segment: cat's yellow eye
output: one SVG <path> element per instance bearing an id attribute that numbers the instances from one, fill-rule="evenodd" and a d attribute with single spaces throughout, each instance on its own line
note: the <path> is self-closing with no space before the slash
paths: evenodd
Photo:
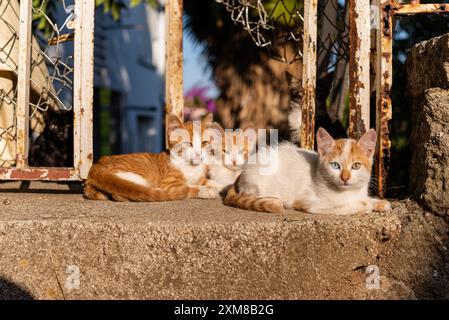
<path id="1" fill-rule="evenodd" d="M 355 170 L 359 170 L 361 167 L 361 163 L 357 162 L 352 164 L 352 169 Z"/>

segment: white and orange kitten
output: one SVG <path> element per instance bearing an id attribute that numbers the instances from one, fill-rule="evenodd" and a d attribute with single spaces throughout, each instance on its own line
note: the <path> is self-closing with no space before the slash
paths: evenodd
<path id="1" fill-rule="evenodd" d="M 280 212 L 287 208 L 311 213 L 334 214 L 344 214 L 367 213 L 374 211 L 386 211 L 391 209 L 388 201 L 371 198 L 368 193 L 373 158 L 376 142 L 376 132 L 372 129 L 368 131 L 357 141 L 350 139 L 344 139 L 334 140 L 324 129 L 320 128 L 317 133 L 317 141 L 318 153 L 299 148 L 290 143 L 286 143 L 279 145 L 278 149 L 269 149 L 277 169 L 271 172 L 264 170 L 265 165 L 260 163 L 245 165 L 240 176 L 232 188 L 230 188 L 225 198 L 225 204 L 248 210 L 274 212 Z"/>
<path id="2" fill-rule="evenodd" d="M 214 150 L 211 150 L 210 159 L 208 166 L 208 185 L 213 187 L 220 192 L 234 183 L 242 171 L 243 165 L 248 162 L 249 156 L 256 144 L 256 132 L 252 127 L 248 127 L 243 130 L 239 129 L 235 130 L 224 130 L 216 124 L 216 126 L 218 137 L 218 142 L 215 146 Z"/>

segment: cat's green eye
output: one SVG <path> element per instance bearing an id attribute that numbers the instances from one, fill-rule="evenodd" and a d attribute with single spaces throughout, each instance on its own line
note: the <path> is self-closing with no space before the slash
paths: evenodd
<path id="1" fill-rule="evenodd" d="M 340 168 L 340 164 L 337 162 L 331 162 L 330 165 L 332 169 L 339 170 Z"/>
<path id="2" fill-rule="evenodd" d="M 359 170 L 361 167 L 361 163 L 357 162 L 352 164 L 352 169 L 355 170 Z"/>

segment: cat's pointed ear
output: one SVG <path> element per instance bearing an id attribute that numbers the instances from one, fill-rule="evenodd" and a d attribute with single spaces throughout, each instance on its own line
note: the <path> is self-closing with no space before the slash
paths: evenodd
<path id="1" fill-rule="evenodd" d="M 204 140 L 208 141 L 211 143 L 221 143 L 225 133 L 222 127 L 218 124 L 214 122 L 207 122 L 205 125 Z"/>
<path id="2" fill-rule="evenodd" d="M 179 134 L 174 134 L 176 130 L 184 128 L 181 120 L 174 114 L 171 113 L 167 115 L 167 133 L 169 141 L 169 142 L 178 141 L 179 139 Z"/>
<path id="3" fill-rule="evenodd" d="M 316 136 L 318 153 L 322 156 L 324 156 L 331 152 L 334 146 L 335 146 L 335 142 L 331 135 L 323 128 L 320 127 L 317 132 Z"/>
<path id="4" fill-rule="evenodd" d="M 205 126 L 209 125 L 213 123 L 213 115 L 212 113 L 208 113 L 203 119 L 202 121 L 202 125 Z"/>
<path id="5" fill-rule="evenodd" d="M 167 127 L 168 133 L 169 133 L 177 129 L 182 128 L 182 122 L 175 114 L 171 113 L 167 115 Z"/>
<path id="6" fill-rule="evenodd" d="M 357 144 L 362 150 L 367 157 L 370 158 L 374 155 L 377 139 L 377 134 L 375 130 L 374 129 L 370 129 L 363 135 L 362 136 L 357 143 Z"/>

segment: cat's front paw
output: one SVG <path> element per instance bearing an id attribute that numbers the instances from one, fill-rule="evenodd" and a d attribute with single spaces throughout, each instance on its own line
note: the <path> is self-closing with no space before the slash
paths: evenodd
<path id="1" fill-rule="evenodd" d="M 378 212 L 386 212 L 391 210 L 392 209 L 391 204 L 389 201 L 385 200 L 375 200 L 373 204 L 373 211 Z"/>
<path id="2" fill-rule="evenodd" d="M 205 186 L 202 187 L 201 186 L 198 194 L 198 198 L 205 199 L 212 199 L 217 198 L 219 197 L 219 193 L 218 190 L 215 189 L 210 187 L 203 187 Z"/>

